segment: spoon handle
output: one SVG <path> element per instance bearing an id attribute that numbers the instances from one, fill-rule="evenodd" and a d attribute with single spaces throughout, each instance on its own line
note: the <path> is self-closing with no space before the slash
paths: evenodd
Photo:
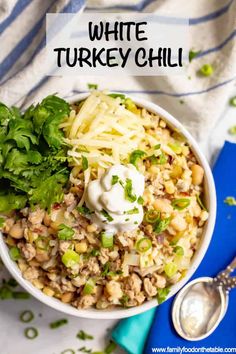
<path id="1" fill-rule="evenodd" d="M 220 272 L 214 279 L 214 280 L 217 284 L 222 286 L 228 291 L 234 288 L 236 288 L 236 277 L 231 277 L 230 275 L 236 268 L 236 257 L 235 257 L 232 262 L 228 265 L 226 269 Z"/>

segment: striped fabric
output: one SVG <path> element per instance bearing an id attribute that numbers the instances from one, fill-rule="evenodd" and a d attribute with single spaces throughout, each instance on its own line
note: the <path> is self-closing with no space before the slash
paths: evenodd
<path id="1" fill-rule="evenodd" d="M 155 12 L 163 16 L 189 18 L 189 27 L 190 47 L 201 52 L 189 65 L 186 76 L 144 77 L 122 77 L 122 81 L 116 76 L 112 82 L 110 77 L 46 77 L 43 70 L 47 64 L 45 58 L 45 13 L 50 12 L 82 12 L 85 6 L 84 0 L 0 0 L 0 39 L 1 43 L 0 60 L 0 100 L 4 101 L 9 104 L 15 104 L 24 107 L 48 94 L 57 92 L 64 97 L 68 97 L 74 94 L 87 91 L 87 83 L 97 83 L 100 89 L 109 89 L 144 97 L 159 104 L 173 114 L 188 127 L 198 140 L 204 140 L 216 123 L 229 96 L 236 79 L 236 0 L 122 0 L 87 0 L 85 11 L 95 12 L 100 11 L 132 11 Z M 213 75 L 209 77 L 199 77 L 197 73 L 200 67 L 205 63 L 212 64 L 215 70 Z"/>

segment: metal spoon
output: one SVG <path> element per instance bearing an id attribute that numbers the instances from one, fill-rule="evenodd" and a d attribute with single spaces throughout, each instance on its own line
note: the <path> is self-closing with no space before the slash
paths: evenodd
<path id="1" fill-rule="evenodd" d="M 236 287 L 236 277 L 231 277 L 230 275 L 236 267 L 236 258 L 235 258 L 226 269 L 218 274 L 215 278 L 205 277 L 197 278 L 186 285 L 177 295 L 173 304 L 172 311 L 172 319 L 175 329 L 180 336 L 190 341 L 195 341 L 203 339 L 209 336 L 217 327 L 225 315 L 228 305 L 229 292 L 231 289 Z"/>

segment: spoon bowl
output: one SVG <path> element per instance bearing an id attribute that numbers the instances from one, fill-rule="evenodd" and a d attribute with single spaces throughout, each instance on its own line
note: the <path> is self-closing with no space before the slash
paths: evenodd
<path id="1" fill-rule="evenodd" d="M 197 341 L 208 337 L 217 327 L 225 315 L 228 305 L 228 294 L 224 287 L 215 284 L 213 278 L 207 277 L 202 277 L 194 280 L 187 284 L 178 294 L 173 304 L 172 311 L 172 316 L 173 324 L 177 333 L 182 337 L 190 341 Z"/>

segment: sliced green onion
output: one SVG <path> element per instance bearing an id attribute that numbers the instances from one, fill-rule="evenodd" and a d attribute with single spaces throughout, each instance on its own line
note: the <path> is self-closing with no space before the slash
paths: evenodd
<path id="1" fill-rule="evenodd" d="M 25 300 L 26 300 L 30 298 L 30 294 L 25 292 L 17 291 L 18 292 L 13 292 L 13 294 L 12 294 L 14 299 Z"/>
<path id="2" fill-rule="evenodd" d="M 117 346 L 115 342 L 111 341 L 110 342 L 106 347 L 104 350 L 104 353 L 106 354 L 110 354 L 115 350 Z"/>
<path id="3" fill-rule="evenodd" d="M 92 211 L 90 209 L 85 206 L 80 206 L 82 207 L 78 207 L 76 208 L 78 212 L 82 215 L 86 216 L 87 215 L 91 215 L 92 213 Z"/>
<path id="4" fill-rule="evenodd" d="M 158 164 L 163 165 L 167 162 L 167 158 L 165 154 L 162 151 L 161 154 L 157 156 L 153 155 L 149 156 L 149 158 L 148 158 L 150 161 L 152 165 L 154 165 Z"/>
<path id="5" fill-rule="evenodd" d="M 17 282 L 14 278 L 10 278 L 7 282 L 7 285 L 14 288 L 17 287 L 18 283 Z"/>
<path id="6" fill-rule="evenodd" d="M 62 352 L 60 353 L 62 354 L 76 354 L 76 352 L 72 349 L 66 349 Z"/>
<path id="7" fill-rule="evenodd" d="M 112 180 L 111 184 L 114 185 L 117 183 L 118 183 L 119 179 L 119 176 L 115 175 L 112 176 Z"/>
<path id="8" fill-rule="evenodd" d="M 124 213 L 124 214 L 131 215 L 138 214 L 139 213 L 139 209 L 136 207 L 132 209 L 125 212 Z"/>
<path id="9" fill-rule="evenodd" d="M 108 212 L 107 212 L 104 208 L 101 212 L 102 215 L 106 218 L 108 222 L 112 222 L 114 220 Z"/>
<path id="10" fill-rule="evenodd" d="M 155 210 L 150 210 L 146 212 L 144 216 L 144 220 L 145 222 L 153 224 L 153 223 L 157 222 L 160 218 L 160 212 Z"/>
<path id="11" fill-rule="evenodd" d="M 83 294 L 85 295 L 89 295 L 93 293 L 95 285 L 94 281 L 91 279 L 89 279 L 84 286 L 83 290 Z"/>
<path id="12" fill-rule="evenodd" d="M 211 76 L 213 74 L 214 70 L 212 65 L 208 64 L 205 64 L 200 68 L 199 73 L 202 74 L 202 75 L 208 77 L 206 76 Z"/>
<path id="13" fill-rule="evenodd" d="M 225 203 L 230 206 L 236 206 L 236 201 L 235 197 L 229 196 L 226 198 L 225 197 L 224 203 Z"/>
<path id="14" fill-rule="evenodd" d="M 103 267 L 103 272 L 102 270 L 101 276 L 107 276 L 110 270 L 110 263 L 108 262 L 106 262 Z"/>
<path id="15" fill-rule="evenodd" d="M 89 354 L 90 353 L 94 354 L 95 352 L 92 353 L 92 349 L 89 349 L 84 346 L 78 349 L 80 352 L 87 353 Z M 103 352 L 102 354 L 104 354 Z"/>
<path id="16" fill-rule="evenodd" d="M 175 264 L 172 262 L 168 263 L 167 263 L 164 268 L 164 270 L 166 274 L 169 278 L 173 277 L 176 273 L 178 269 L 176 264 Z"/>
<path id="17" fill-rule="evenodd" d="M 50 323 L 49 325 L 51 329 L 55 329 L 67 324 L 68 324 L 68 320 L 66 319 L 61 319 Z"/>
<path id="18" fill-rule="evenodd" d="M 83 171 L 86 171 L 88 168 L 88 159 L 84 156 L 82 154 L 82 167 Z"/>
<path id="19" fill-rule="evenodd" d="M 229 103 L 231 106 L 236 107 L 236 96 L 235 96 L 231 98 L 230 97 Z"/>
<path id="20" fill-rule="evenodd" d="M 6 286 L 2 286 L 0 289 L 0 298 L 1 300 L 5 300 L 12 299 L 13 297 L 13 291 L 9 288 Z"/>
<path id="21" fill-rule="evenodd" d="M 170 291 L 169 287 L 165 287 L 167 288 L 159 289 L 157 291 L 157 298 L 158 304 L 160 304 L 164 302 Z"/>
<path id="22" fill-rule="evenodd" d="M 88 148 L 83 145 L 79 145 L 77 149 L 79 152 L 84 152 L 89 153 L 89 150 L 87 149 Z"/>
<path id="23" fill-rule="evenodd" d="M 93 249 L 90 253 L 91 256 L 95 257 L 100 255 L 100 251 L 96 249 Z"/>
<path id="24" fill-rule="evenodd" d="M 38 330 L 34 327 L 29 327 L 25 329 L 24 332 L 26 338 L 31 340 L 36 338 L 38 335 Z"/>
<path id="25" fill-rule="evenodd" d="M 136 248 L 139 252 L 144 253 L 148 251 L 152 246 L 152 243 L 150 239 L 145 237 L 143 238 L 138 241 L 137 240 Z"/>
<path id="26" fill-rule="evenodd" d="M 63 254 L 62 259 L 63 264 L 67 267 L 72 267 L 77 264 L 79 263 L 80 259 L 80 255 L 74 251 L 69 249 Z"/>
<path id="27" fill-rule="evenodd" d="M 84 340 L 91 340 L 95 338 L 91 335 L 86 333 L 85 331 L 81 330 L 77 333 L 76 337 L 79 339 Z"/>
<path id="28" fill-rule="evenodd" d="M 170 218 L 166 218 L 164 219 L 160 219 L 154 224 L 153 231 L 158 234 L 166 230 L 169 224 L 171 219 Z"/>
<path id="29" fill-rule="evenodd" d="M 105 248 L 109 248 L 113 247 L 113 234 L 111 233 L 102 232 L 101 235 L 101 239 L 102 247 Z"/>
<path id="30" fill-rule="evenodd" d="M 126 109 L 127 109 L 132 112 L 136 113 L 137 111 L 137 107 L 135 103 L 129 98 L 126 98 L 125 101 L 125 105 Z"/>
<path id="31" fill-rule="evenodd" d="M 34 316 L 33 312 L 29 310 L 27 310 L 23 311 L 20 315 L 20 318 L 21 322 L 27 323 L 31 322 L 34 318 Z"/>
<path id="32" fill-rule="evenodd" d="M 201 53 L 201 51 L 197 51 L 191 50 L 189 52 L 189 62 L 190 62 Z"/>
<path id="33" fill-rule="evenodd" d="M 10 248 L 9 252 L 10 258 L 14 261 L 16 261 L 21 258 L 21 256 L 19 248 L 16 246 L 14 246 Z"/>
<path id="34" fill-rule="evenodd" d="M 37 249 L 42 250 L 48 250 L 49 246 L 49 240 L 48 238 L 39 236 L 35 241 L 35 242 Z"/>
<path id="35" fill-rule="evenodd" d="M 208 211 L 206 207 L 204 205 L 200 197 L 200 195 L 198 195 L 197 194 L 196 199 L 198 203 L 201 208 L 202 209 L 206 211 Z"/>
<path id="36" fill-rule="evenodd" d="M 124 186 L 125 199 L 133 203 L 134 202 L 135 202 L 137 198 L 135 194 L 133 194 L 133 191 L 132 180 L 128 178 L 126 180 L 125 188 Z"/>
<path id="37" fill-rule="evenodd" d="M 230 127 L 228 131 L 230 133 L 228 134 L 235 135 L 236 135 L 236 126 L 231 126 L 233 127 Z"/>
<path id="38" fill-rule="evenodd" d="M 147 154 L 144 151 L 140 150 L 135 150 L 131 153 L 130 158 L 130 163 L 134 165 L 137 169 L 137 164 L 138 160 L 139 160 L 145 156 Z"/>
<path id="39" fill-rule="evenodd" d="M 58 238 L 61 240 L 71 240 L 73 237 L 75 233 L 75 231 L 70 227 L 64 224 L 60 224 L 59 227 Z"/>
<path id="40" fill-rule="evenodd" d="M 137 202 L 139 205 L 143 205 L 144 204 L 144 200 L 143 197 L 139 196 L 137 200 Z"/>
<path id="41" fill-rule="evenodd" d="M 130 299 L 128 295 L 127 294 L 123 294 L 122 298 L 120 300 L 120 304 L 124 307 L 126 307 L 129 300 Z"/>
<path id="42" fill-rule="evenodd" d="M 168 145 L 171 149 L 171 150 L 177 154 L 181 154 L 182 153 L 182 149 L 181 145 L 177 142 L 173 143 L 169 143 Z"/>
<path id="43" fill-rule="evenodd" d="M 153 147 L 156 151 L 157 150 L 160 149 L 161 145 L 162 144 L 158 144 Z"/>
<path id="44" fill-rule="evenodd" d="M 92 90 L 90 89 L 95 89 L 95 91 L 98 87 L 98 85 L 96 84 L 89 83 L 87 84 L 88 88 L 88 89 Z"/>
<path id="45" fill-rule="evenodd" d="M 111 96 L 109 97 L 115 98 L 119 97 L 121 100 L 125 100 L 126 96 L 123 94 L 113 93 L 108 95 Z"/>
<path id="46" fill-rule="evenodd" d="M 188 198 L 179 198 L 181 199 L 176 199 L 172 200 L 171 205 L 172 205 L 174 209 L 182 211 L 180 210 L 182 210 L 186 208 L 190 205 L 190 199 Z"/>
<path id="47" fill-rule="evenodd" d="M 173 251 L 174 251 L 175 254 L 179 256 L 183 256 L 184 255 L 184 251 L 183 247 L 179 246 L 175 246 Z"/>

